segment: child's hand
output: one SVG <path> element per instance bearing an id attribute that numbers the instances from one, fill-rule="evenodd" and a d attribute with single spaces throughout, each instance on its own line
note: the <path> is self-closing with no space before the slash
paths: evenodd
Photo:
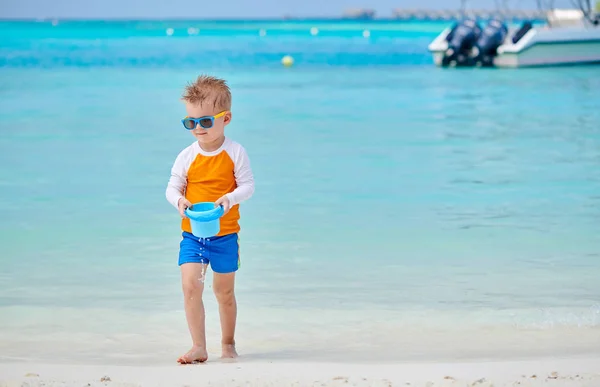
<path id="1" fill-rule="evenodd" d="M 230 202 L 227 196 L 222 196 L 222 197 L 218 199 L 215 203 L 215 207 L 221 205 L 223 206 L 224 214 L 225 216 L 230 209 Z"/>
<path id="2" fill-rule="evenodd" d="M 184 197 L 183 197 L 179 199 L 178 205 L 178 209 L 182 219 L 187 217 L 185 213 L 185 211 L 187 208 L 192 207 L 192 203 L 189 201 Z"/>

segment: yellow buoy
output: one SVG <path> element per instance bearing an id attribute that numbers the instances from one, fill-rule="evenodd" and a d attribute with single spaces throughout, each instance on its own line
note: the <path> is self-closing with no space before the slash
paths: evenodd
<path id="1" fill-rule="evenodd" d="M 293 65 L 294 61 L 292 57 L 288 55 L 287 55 L 282 58 L 281 63 L 286 67 L 290 67 Z"/>

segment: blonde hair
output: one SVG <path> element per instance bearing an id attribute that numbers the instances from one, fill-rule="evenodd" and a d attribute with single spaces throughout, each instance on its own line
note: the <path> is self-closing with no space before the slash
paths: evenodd
<path id="1" fill-rule="evenodd" d="M 188 84 L 185 88 L 182 98 L 185 102 L 202 105 L 206 102 L 212 102 L 214 108 L 221 110 L 231 110 L 231 92 L 225 80 L 216 77 L 205 75 L 200 75 L 195 81 Z"/>

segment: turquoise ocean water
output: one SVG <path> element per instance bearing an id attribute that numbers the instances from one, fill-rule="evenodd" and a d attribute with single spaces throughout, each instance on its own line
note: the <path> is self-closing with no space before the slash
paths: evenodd
<path id="1" fill-rule="evenodd" d="M 254 198 L 242 205 L 241 268 L 237 278 L 239 351 L 248 359 L 395 361 L 597 354 L 600 347 L 600 71 L 598 66 L 511 70 L 443 70 L 434 67 L 425 47 L 445 25 L 432 23 L 317 21 L 83 21 L 0 22 L 0 361 L 169 364 L 189 346 L 177 265 L 179 217 L 163 196 L 171 166 L 178 152 L 194 140 L 179 124 L 185 112 L 179 99 L 184 85 L 202 72 L 227 78 L 233 91 L 233 119 L 227 134 L 246 146 L 257 182 Z M 205 293 L 209 350 L 216 355 L 220 340 L 216 304 L 209 287 Z M 289 54 L 295 58 L 294 68 L 281 67 L 280 58 Z"/>

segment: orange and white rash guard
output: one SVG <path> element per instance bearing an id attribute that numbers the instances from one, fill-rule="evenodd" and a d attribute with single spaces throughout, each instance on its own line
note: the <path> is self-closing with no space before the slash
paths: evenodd
<path id="1" fill-rule="evenodd" d="M 254 192 L 254 180 L 248 156 L 244 148 L 235 141 L 226 138 L 222 146 L 215 151 L 209 152 L 202 150 L 198 142 L 195 142 L 179 153 L 172 167 L 171 174 L 166 191 L 166 199 L 177 209 L 179 198 L 186 197 L 192 204 L 200 202 L 214 202 L 222 196 L 227 194 L 231 207 L 229 212 L 220 219 L 220 230 L 218 236 L 230 234 L 239 232 L 239 204 L 251 197 Z M 191 233 L 191 227 L 189 218 L 183 218 L 182 223 L 182 230 Z"/>

